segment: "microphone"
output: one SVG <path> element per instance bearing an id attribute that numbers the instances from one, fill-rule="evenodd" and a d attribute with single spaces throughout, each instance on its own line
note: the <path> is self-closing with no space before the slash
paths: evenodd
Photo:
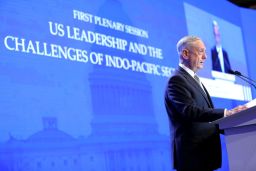
<path id="1" fill-rule="evenodd" d="M 230 69 L 228 73 L 238 76 L 240 78 L 251 85 L 256 89 L 256 85 L 253 83 L 256 83 L 256 81 L 246 76 L 245 76 L 238 71 L 234 71 Z"/>
<path id="2" fill-rule="evenodd" d="M 228 73 L 239 76 L 243 76 L 242 75 L 239 71 L 234 71 L 230 69 L 228 72 Z"/>

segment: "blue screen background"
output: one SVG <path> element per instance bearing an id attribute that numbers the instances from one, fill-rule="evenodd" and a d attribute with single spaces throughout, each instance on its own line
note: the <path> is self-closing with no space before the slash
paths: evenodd
<path id="1" fill-rule="evenodd" d="M 256 42 L 255 25 L 256 12 L 252 10 L 242 9 L 222 0 L 211 2 L 206 2 L 202 0 L 173 1 L 165 0 L 159 1 L 153 0 L 149 1 L 141 0 L 133 1 L 109 0 L 89 1 L 85 0 L 67 1 L 51 1 L 47 0 L 37 1 L 29 0 L 25 1 L 12 0 L 0 2 L 0 95 L 0 171 L 75 171 L 121 171 L 166 171 L 172 170 L 172 160 L 170 138 L 172 132 L 165 110 L 163 96 L 168 76 L 163 72 L 156 74 L 140 72 L 106 65 L 106 61 L 99 63 L 93 55 L 90 62 L 80 62 L 75 60 L 67 59 L 27 52 L 11 50 L 6 47 L 6 37 L 10 36 L 28 41 L 59 45 L 63 47 L 70 47 L 100 54 L 114 56 L 124 59 L 153 64 L 162 67 L 168 67 L 169 75 L 178 64 L 178 57 L 176 51 L 176 42 L 183 36 L 189 34 L 196 34 L 202 36 L 207 41 L 206 45 L 211 46 L 212 36 L 206 19 L 212 17 L 221 21 L 226 26 L 223 31 L 230 29 L 239 28 L 238 44 L 243 46 L 241 50 L 243 55 L 242 65 L 238 65 L 239 59 L 232 61 L 238 69 L 255 80 L 255 49 Z M 57 36 L 50 33 L 49 22 L 58 23 L 68 26 L 120 38 L 128 41 L 150 46 L 160 49 L 163 55 L 159 58 L 132 52 L 71 39 L 66 36 Z M 73 19 L 73 10 L 77 10 L 147 31 L 148 37 L 137 36 L 91 23 Z M 216 107 L 231 108 L 246 101 L 229 100 L 220 98 L 212 98 Z M 192 13 L 196 16 L 187 16 L 186 4 L 200 10 L 207 16 L 200 21 L 200 13 Z M 224 138 L 222 136 L 223 158 L 223 166 L 220 170 L 229 170 Z M 236 49 L 232 47 L 232 40 L 227 36 L 225 40 L 229 50 L 235 54 Z M 195 20 L 202 25 L 208 25 L 197 30 L 195 25 L 188 25 Z M 9 46 L 15 47 L 14 42 L 9 39 Z M 202 75 L 207 76 L 208 67 Z M 251 91 L 255 98 L 255 90 Z"/>

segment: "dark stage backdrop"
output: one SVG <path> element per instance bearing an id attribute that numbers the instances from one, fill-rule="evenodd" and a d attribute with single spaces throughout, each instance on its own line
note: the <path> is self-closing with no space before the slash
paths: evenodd
<path id="1" fill-rule="evenodd" d="M 92 1 L 86 0 L 64 1 L 58 0 L 54 1 L 46 0 L 37 1 L 27 0 L 11 0 L 0 2 L 0 131 L 0 171 L 143 171 L 172 171 L 172 158 L 169 140 L 173 130 L 169 127 L 168 120 L 164 105 L 163 96 L 167 80 L 179 63 L 176 51 L 176 42 L 183 36 L 190 34 L 202 37 L 206 44 L 208 58 L 204 70 L 200 72 L 200 76 L 208 88 L 216 107 L 231 108 L 236 105 L 245 103 L 254 98 L 254 90 L 246 83 L 232 75 L 212 71 L 212 64 L 210 50 L 214 45 L 213 28 L 213 21 L 217 22 L 220 29 L 223 47 L 228 53 L 232 69 L 237 70 L 255 79 L 255 50 L 256 43 L 255 24 L 256 12 L 251 10 L 243 9 L 237 7 L 224 0 L 213 1 L 193 0 L 181 1 L 159 0 L 104 0 Z M 223 167 L 219 170 L 228 171 L 228 162 L 225 145 L 225 140 L 222 136 L 223 156 Z"/>

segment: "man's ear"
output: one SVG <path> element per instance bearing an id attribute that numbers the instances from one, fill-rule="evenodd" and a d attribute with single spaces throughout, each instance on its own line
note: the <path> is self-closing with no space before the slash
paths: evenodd
<path id="1" fill-rule="evenodd" d="M 188 59 L 189 58 L 188 55 L 189 51 L 187 49 L 183 49 L 182 52 L 182 58 L 184 59 Z"/>

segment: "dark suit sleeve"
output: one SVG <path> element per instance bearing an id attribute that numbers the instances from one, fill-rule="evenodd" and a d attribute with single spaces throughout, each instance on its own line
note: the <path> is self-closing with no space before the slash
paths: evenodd
<path id="1" fill-rule="evenodd" d="M 167 108 L 169 115 L 173 115 L 172 118 L 184 121 L 191 122 L 209 122 L 223 117 L 224 113 L 224 109 L 214 109 L 209 106 L 206 101 L 193 85 L 194 84 L 190 82 L 185 78 L 180 75 L 177 75 L 170 78 L 166 91 L 166 95 L 165 100 Z"/>

